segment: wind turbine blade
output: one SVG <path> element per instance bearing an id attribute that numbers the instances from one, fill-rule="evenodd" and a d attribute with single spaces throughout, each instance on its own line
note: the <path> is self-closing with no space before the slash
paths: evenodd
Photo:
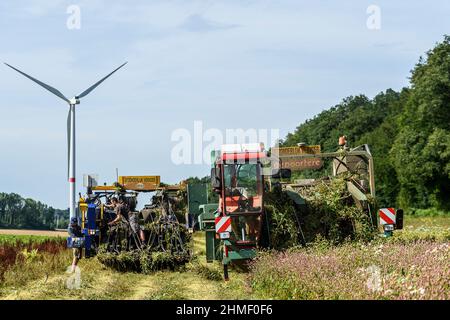
<path id="1" fill-rule="evenodd" d="M 80 98 L 81 98 L 87 95 L 99 85 L 105 80 L 118 70 L 124 66 L 124 65 L 128 63 L 126 62 L 114 70 L 106 76 L 87 89 L 77 96 L 75 97 Z"/>
<path id="2" fill-rule="evenodd" d="M 54 88 L 32 77 L 25 73 L 6 63 L 4 63 L 4 64 L 23 75 L 41 86 L 68 103 L 70 103 L 69 99 L 64 96 L 61 92 Z"/>

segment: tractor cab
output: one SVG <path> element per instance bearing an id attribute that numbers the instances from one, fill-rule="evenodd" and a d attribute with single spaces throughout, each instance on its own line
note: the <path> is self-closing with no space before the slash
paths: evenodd
<path id="1" fill-rule="evenodd" d="M 223 242 L 223 257 L 224 271 L 231 260 L 245 260 L 254 257 L 256 247 L 260 240 L 263 213 L 264 181 L 262 166 L 263 161 L 268 157 L 262 144 L 240 144 L 238 145 L 223 145 L 222 150 L 213 152 L 213 167 L 211 171 L 212 186 L 214 191 L 219 195 L 219 204 L 215 222 L 215 230 L 218 236 Z"/>

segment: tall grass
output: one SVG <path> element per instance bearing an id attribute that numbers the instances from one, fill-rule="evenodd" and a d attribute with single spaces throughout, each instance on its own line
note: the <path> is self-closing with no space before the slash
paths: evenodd
<path id="1" fill-rule="evenodd" d="M 254 261 L 251 268 L 250 281 L 254 293 L 261 298 L 290 299 L 450 299 L 450 220 L 449 216 L 421 217 L 406 216 L 404 230 L 396 230 L 392 238 L 379 238 L 369 243 L 350 242 L 335 247 L 325 240 L 320 240 L 305 248 L 299 248 L 284 252 L 264 252 Z"/>
<path id="2" fill-rule="evenodd" d="M 35 239 L 30 237 L 25 240 L 14 237 L 5 237 L 3 236 L 0 243 L 0 287 L 11 286 L 19 286 L 24 284 L 28 281 L 47 275 L 55 271 L 67 266 L 70 262 L 69 250 L 66 250 L 66 241 L 62 238 L 47 238 L 39 237 Z"/>
<path id="3" fill-rule="evenodd" d="M 427 217 L 450 216 L 450 212 L 434 208 L 420 209 L 411 208 L 405 211 L 407 216 L 420 217 Z"/>
<path id="4" fill-rule="evenodd" d="M 285 252 L 263 254 L 252 264 L 251 284 L 254 292 L 263 298 L 288 299 L 450 299 L 450 245 L 445 242 L 418 241 L 413 243 L 400 243 L 391 241 L 386 243 L 375 242 L 367 244 L 350 243 L 335 247 L 317 244 L 312 247 Z"/>

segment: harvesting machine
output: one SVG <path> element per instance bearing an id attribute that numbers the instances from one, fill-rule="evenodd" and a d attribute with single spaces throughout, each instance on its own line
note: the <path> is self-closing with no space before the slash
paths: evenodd
<path id="1" fill-rule="evenodd" d="M 308 213 L 308 190 L 321 183 L 327 183 L 338 177 L 345 177 L 345 188 L 350 202 L 364 213 L 364 219 L 372 230 L 377 230 L 378 224 L 375 196 L 375 186 L 373 160 L 369 147 L 365 145 L 352 149 L 348 148 L 345 140 L 338 151 L 322 153 L 319 146 L 311 146 L 301 143 L 295 147 L 281 148 L 274 148 L 268 153 L 262 144 L 223 145 L 220 151 L 212 151 L 211 187 L 219 196 L 219 204 L 205 204 L 201 206 L 199 220 L 201 227 L 205 232 L 207 261 L 219 260 L 223 264 L 224 278 L 228 280 L 228 265 L 233 264 L 241 264 L 255 257 L 257 248 L 271 245 L 270 223 L 271 218 L 266 206 L 266 195 L 276 188 L 293 203 L 298 233 L 302 244 L 311 241 L 313 236 L 321 231 L 312 227 L 311 220 L 305 219 Z M 395 219 L 384 225 L 385 234 L 390 235 L 393 229 L 402 229 L 402 210 L 395 210 L 391 208 L 382 208 L 380 212 L 380 223 L 384 224 L 381 218 L 382 210 L 389 210 Z M 341 227 L 349 229 L 349 236 L 357 227 L 352 219 L 343 219 Z M 297 175 L 297 179 L 292 178 L 292 171 L 308 173 Z M 331 173 L 324 171 L 324 163 L 331 169 Z"/>
<path id="2" fill-rule="evenodd" d="M 177 226 L 173 230 L 178 230 L 178 226 L 183 226 L 180 220 L 184 219 L 184 205 L 186 185 L 182 183 L 175 185 L 164 185 L 160 183 L 160 176 L 118 176 L 118 182 L 111 185 L 98 185 L 96 176 L 86 174 L 83 181 L 86 188 L 86 195 L 79 198 L 77 214 L 83 235 L 82 237 L 68 237 L 68 247 L 77 247 L 83 249 L 85 257 L 90 257 L 96 254 L 103 243 L 110 250 L 115 251 L 140 249 L 154 245 L 156 235 L 152 235 L 150 231 L 143 229 L 145 234 L 145 242 L 140 239 L 138 234 L 129 228 L 125 228 L 125 232 L 120 232 L 120 228 L 107 225 L 116 218 L 115 212 L 106 206 L 112 197 L 116 197 L 122 200 L 130 210 L 130 214 L 135 214 L 138 218 L 138 222 L 141 227 L 149 223 L 156 221 L 162 225 L 169 226 Z M 151 203 L 144 205 L 143 209 L 137 211 L 138 195 L 144 193 L 152 193 Z M 179 237 L 177 246 L 182 250 L 186 249 L 184 240 Z M 157 243 L 158 247 L 163 244 Z"/>

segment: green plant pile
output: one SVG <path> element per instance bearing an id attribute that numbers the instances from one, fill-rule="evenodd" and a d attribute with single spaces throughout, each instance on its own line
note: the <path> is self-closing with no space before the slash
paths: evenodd
<path id="1" fill-rule="evenodd" d="M 116 270 L 124 272 L 129 271 L 141 272 L 147 274 L 151 273 L 155 271 L 164 269 L 175 270 L 186 263 L 190 261 L 190 255 L 188 252 L 182 253 L 176 253 L 146 250 L 135 250 L 116 252 L 110 252 L 106 250 L 106 246 L 102 246 L 99 251 L 97 257 L 100 262 L 106 266 Z"/>
<path id="2" fill-rule="evenodd" d="M 266 216 L 265 223 L 263 223 L 263 241 L 269 234 L 269 241 L 263 244 L 276 249 L 283 249 L 295 246 L 301 243 L 302 239 L 297 220 L 299 214 L 295 204 L 289 196 L 279 188 L 277 187 L 266 193 L 265 202 L 265 208 Z"/>
<path id="3" fill-rule="evenodd" d="M 175 270 L 184 265 L 191 260 L 191 252 L 190 247 L 191 237 L 185 228 L 176 221 L 161 223 L 161 219 L 144 225 L 144 231 L 147 236 L 147 243 L 139 246 L 131 246 L 124 244 L 128 241 L 123 240 L 120 247 L 113 248 L 108 244 L 101 245 L 98 252 L 97 257 L 100 262 L 106 266 L 122 272 L 129 271 L 141 272 L 147 274 L 164 269 Z"/>
<path id="4" fill-rule="evenodd" d="M 334 243 L 340 243 L 347 239 L 368 241 L 373 238 L 375 229 L 370 215 L 356 205 L 347 189 L 345 176 L 319 181 L 316 185 L 296 191 L 306 203 L 301 205 L 296 204 L 289 195 L 287 191 L 278 186 L 268 193 L 266 197 L 266 208 L 268 223 L 268 227 L 270 231 L 270 247 L 277 249 L 284 249 L 313 241 L 319 236 L 324 238 Z"/>

